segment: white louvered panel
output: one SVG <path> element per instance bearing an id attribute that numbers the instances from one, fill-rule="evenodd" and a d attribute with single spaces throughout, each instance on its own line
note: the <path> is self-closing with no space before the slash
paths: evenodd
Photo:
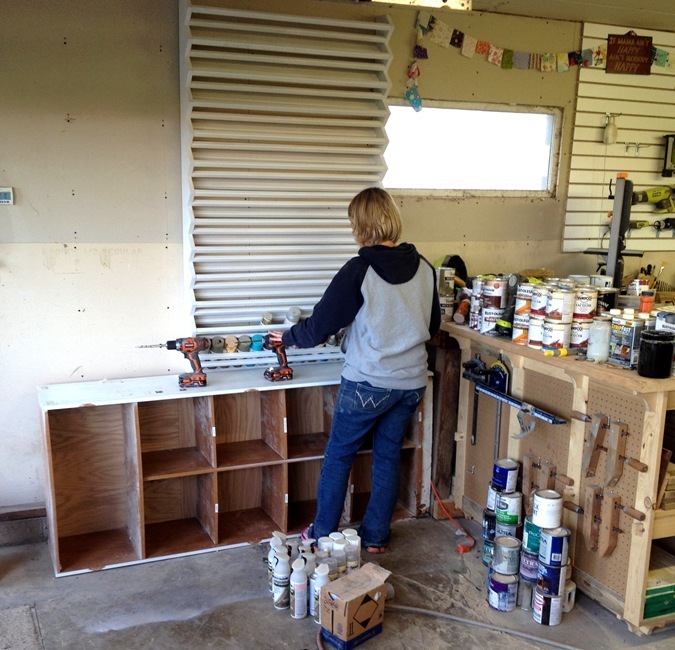
<path id="1" fill-rule="evenodd" d="M 589 68 L 580 70 L 568 196 L 566 208 L 563 251 L 580 252 L 589 248 L 608 247 L 607 214 L 613 207 L 608 185 L 618 172 L 627 172 L 637 190 L 672 184 L 672 179 L 661 177 L 664 153 L 663 135 L 675 132 L 675 105 L 673 93 L 675 73 L 672 63 L 675 59 L 675 33 L 640 31 L 640 35 L 652 36 L 654 46 L 670 52 L 671 66 L 666 68 L 652 66 L 650 75 L 628 75 L 606 74 L 603 69 Z M 658 233 L 651 227 L 628 233 L 627 248 L 633 250 L 654 251 L 675 249 L 675 238 Z M 621 34 L 627 32 L 625 28 L 608 25 L 584 24 L 583 48 L 594 48 L 607 40 L 608 34 Z M 606 113 L 617 114 L 618 144 L 604 145 L 603 139 Z M 639 204 L 631 208 L 631 218 L 653 222 L 664 217 L 653 213 L 653 205 Z M 640 151 L 636 153 L 635 143 L 641 143 Z"/>
<path id="2" fill-rule="evenodd" d="M 387 141 L 384 127 L 387 117 L 388 72 L 391 56 L 388 44 L 392 29 L 389 19 L 373 21 L 348 21 L 252 12 L 201 6 L 183 0 L 185 65 L 182 71 L 183 150 L 186 203 L 186 247 L 196 333 L 207 335 L 250 334 L 266 330 L 259 325 L 262 312 L 270 311 L 280 327 L 287 309 L 297 305 L 307 317 L 337 270 L 357 251 L 345 213 L 350 199 L 363 188 L 380 183 L 386 171 L 383 154 Z M 243 355 L 207 355 L 205 367 L 225 367 L 242 363 Z M 293 352 L 295 361 L 340 356 L 335 348 Z M 270 356 L 263 352 L 265 366 Z"/>

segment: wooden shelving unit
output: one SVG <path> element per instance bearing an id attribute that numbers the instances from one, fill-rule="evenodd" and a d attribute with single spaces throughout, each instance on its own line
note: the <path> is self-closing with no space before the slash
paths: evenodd
<path id="1" fill-rule="evenodd" d="M 488 366 L 502 354 L 511 373 L 510 396 L 568 420 L 564 425 L 554 425 L 538 420 L 532 432 L 523 437 L 515 408 L 502 408 L 501 427 L 496 431 L 496 400 L 481 395 L 477 421 L 472 423 L 474 384 L 461 378 L 458 405 L 456 467 L 453 488 L 454 501 L 470 516 L 481 519 L 493 467 L 493 451 L 497 434 L 500 456 L 554 465 L 558 473 L 572 480 L 572 486 L 556 480 L 555 489 L 563 493 L 564 499 L 583 509 L 588 490 L 600 485 L 603 499 L 619 499 L 620 504 L 644 514 L 643 522 L 631 517 L 623 511 L 618 511 L 618 525 L 599 524 L 616 533 L 616 545 L 608 554 L 592 548 L 584 529 L 584 515 L 563 510 L 563 524 L 571 530 L 570 554 L 573 561 L 573 576 L 580 589 L 625 620 L 631 630 L 641 634 L 675 622 L 675 610 L 657 617 L 646 603 L 653 540 L 675 537 L 675 511 L 656 510 L 659 470 L 667 411 L 675 409 L 675 378 L 647 379 L 633 371 L 609 365 L 577 360 L 573 357 L 545 357 L 541 351 L 514 344 L 509 339 L 487 336 L 465 327 L 444 323 L 441 328 L 459 343 L 463 363 L 478 353 Z M 642 473 L 626 465 L 615 485 L 607 487 L 614 474 L 609 474 L 604 450 L 594 476 L 588 477 L 582 469 L 584 441 L 590 439 L 590 417 L 603 413 L 613 422 L 622 422 L 627 433 L 625 455 L 647 466 Z M 474 425 L 476 436 L 475 446 L 470 441 Z"/>
<path id="2" fill-rule="evenodd" d="M 207 551 L 266 539 L 277 529 L 293 535 L 307 525 L 315 512 L 318 481 L 340 379 L 341 363 L 296 365 L 294 381 L 275 383 L 265 381 L 259 368 L 209 373 L 209 386 L 182 390 L 173 376 L 39 386 L 38 395 L 43 415 L 50 547 L 57 576 Z M 411 424 L 404 446 L 398 516 L 417 516 L 426 511 L 430 497 L 431 390 Z M 342 523 L 358 523 L 369 494 L 370 447 L 361 450 L 353 474 Z"/>

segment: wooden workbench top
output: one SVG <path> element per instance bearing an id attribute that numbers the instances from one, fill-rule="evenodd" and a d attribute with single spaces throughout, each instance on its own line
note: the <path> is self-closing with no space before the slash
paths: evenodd
<path id="1" fill-rule="evenodd" d="M 560 369 L 570 375 L 584 375 L 595 381 L 604 382 L 636 394 L 667 392 L 675 399 L 675 376 L 663 379 L 653 379 L 642 377 L 634 370 L 630 370 L 618 367 L 608 363 L 600 363 L 584 360 L 575 356 L 559 357 L 545 356 L 541 350 L 534 349 L 527 346 L 514 344 L 509 338 L 482 334 L 466 326 L 458 325 L 454 323 L 444 322 L 441 326 L 442 330 L 458 340 L 463 339 L 495 350 L 502 353 L 506 356 L 519 356 L 549 365 Z"/>

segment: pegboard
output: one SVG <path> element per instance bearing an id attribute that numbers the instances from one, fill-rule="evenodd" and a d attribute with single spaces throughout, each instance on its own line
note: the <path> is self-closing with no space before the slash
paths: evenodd
<path id="1" fill-rule="evenodd" d="M 567 470 L 570 438 L 570 423 L 555 425 L 536 419 L 533 431 L 520 441 L 519 456 L 521 463 L 525 454 L 532 454 L 542 463 L 549 462 L 555 464 L 558 473 L 565 474 Z M 524 369 L 523 399 L 529 404 L 552 414 L 566 419 L 572 410 L 574 394 L 574 385 L 571 381 L 549 376 L 529 369 Z M 563 489 L 563 485 L 556 481 L 556 488 L 560 493 Z"/>
<path id="2" fill-rule="evenodd" d="M 576 527 L 577 531 L 574 561 L 575 566 L 624 598 L 627 586 L 627 576 L 632 537 L 631 532 L 634 520 L 623 512 L 619 514 L 618 527 L 622 532 L 618 533 L 618 539 L 614 551 L 608 557 L 601 557 L 597 551 L 588 551 L 583 536 L 583 515 L 576 516 Z M 591 417 L 595 414 L 601 413 L 611 418 L 613 422 L 619 420 L 628 426 L 625 455 L 629 458 L 640 459 L 644 421 L 647 408 L 645 400 L 639 396 L 613 390 L 607 385 L 591 382 L 589 386 L 587 413 Z M 621 504 L 640 508 L 635 502 L 639 472 L 625 465 L 621 477 L 612 490 L 621 496 Z M 584 472 L 581 478 L 579 489 L 579 503 L 583 506 L 586 487 L 590 485 L 605 486 L 606 480 L 605 461 L 607 454 L 602 451 L 593 477 L 587 479 Z M 591 422 L 586 424 L 586 437 L 590 434 Z"/>

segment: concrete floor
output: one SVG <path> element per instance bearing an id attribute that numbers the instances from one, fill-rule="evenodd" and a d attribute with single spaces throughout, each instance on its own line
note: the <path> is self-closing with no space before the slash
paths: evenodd
<path id="1" fill-rule="evenodd" d="M 292 620 L 287 612 L 274 611 L 267 585 L 262 546 L 257 545 L 55 579 L 46 543 L 0 548 L 0 612 L 29 605 L 38 625 L 37 640 L 9 639 L 7 630 L 0 630 L 0 650 L 66 649 L 73 650 L 118 648 L 135 649 L 315 649 L 318 626 L 310 619 Z M 432 610 L 487 626 L 479 627 L 464 622 L 385 609 L 384 631 L 363 646 L 373 650 L 446 648 L 520 650 L 554 647 L 611 650 L 626 647 L 656 649 L 675 648 L 675 628 L 655 632 L 652 636 L 639 637 L 629 632 L 626 624 L 588 598 L 578 594 L 574 611 L 564 615 L 560 626 L 548 627 L 535 624 L 530 611 L 500 612 L 490 609 L 485 600 L 486 569 L 481 560 L 480 529 L 471 521 L 466 526 L 478 538 L 474 551 L 460 556 L 454 527 L 448 522 L 422 519 L 394 523 L 391 551 L 376 560 L 393 573 L 390 579 L 396 593 L 386 606 L 409 606 Z M 529 639 L 508 634 L 507 629 L 534 637 Z"/>

